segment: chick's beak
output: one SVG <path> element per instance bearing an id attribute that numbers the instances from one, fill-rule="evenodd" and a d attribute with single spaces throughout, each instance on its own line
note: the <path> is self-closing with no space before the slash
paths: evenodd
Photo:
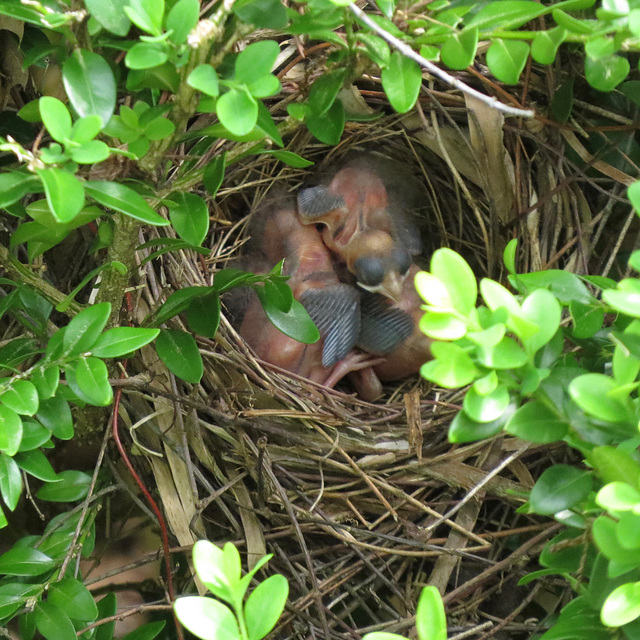
<path id="1" fill-rule="evenodd" d="M 385 274 L 385 276 L 378 292 L 400 305 L 403 297 L 403 292 L 404 278 L 398 273 L 394 271 L 390 271 Z"/>

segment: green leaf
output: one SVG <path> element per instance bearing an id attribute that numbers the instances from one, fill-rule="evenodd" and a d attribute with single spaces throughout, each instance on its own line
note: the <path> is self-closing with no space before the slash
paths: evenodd
<path id="1" fill-rule="evenodd" d="M 602 608 L 601 615 L 601 620 L 606 626 L 613 627 L 618 627 L 627 624 L 640 617 L 640 582 L 622 584 L 609 594 Z"/>
<path id="2" fill-rule="evenodd" d="M 284 576 L 275 573 L 258 585 L 248 597 L 244 607 L 244 613 L 246 621 L 249 640 L 261 640 L 274 628 L 284 609 L 289 592 L 288 583 Z"/>
<path id="3" fill-rule="evenodd" d="M 245 135 L 252 131 L 257 122 L 258 112 L 258 107 L 256 101 L 247 91 L 235 89 L 231 89 L 224 94 L 218 99 L 217 106 L 217 114 L 223 126 L 233 134 L 238 135 Z"/>
<path id="4" fill-rule="evenodd" d="M 36 417 L 53 435 L 62 440 L 69 440 L 74 436 L 73 420 L 70 408 L 68 403 L 61 395 L 57 395 L 49 399 L 40 401 L 39 410 Z"/>
<path id="5" fill-rule="evenodd" d="M 260 151 L 261 155 L 271 155 L 289 166 L 296 168 L 306 168 L 315 164 L 314 163 L 290 151 L 284 150 L 267 150 L 265 151 Z"/>
<path id="6" fill-rule="evenodd" d="M 204 168 L 203 179 L 203 184 L 205 188 L 212 196 L 216 195 L 224 179 L 226 163 L 226 152 L 222 153 L 223 154 L 218 155 Z"/>
<path id="7" fill-rule="evenodd" d="M 0 452 L 3 452 L 10 456 L 15 455 L 19 449 L 23 434 L 22 420 L 18 414 L 10 408 L 0 404 Z"/>
<path id="8" fill-rule="evenodd" d="M 448 343 L 433 343 L 431 349 L 435 359 L 422 365 L 421 376 L 445 388 L 455 388 L 465 386 L 481 375 L 466 351 L 454 344 Z"/>
<path id="9" fill-rule="evenodd" d="M 197 90 L 209 96 L 216 97 L 219 95 L 219 85 L 218 76 L 214 68 L 208 64 L 203 64 L 196 67 L 190 74 L 187 80 L 187 84 Z"/>
<path id="10" fill-rule="evenodd" d="M 581 302 L 575 301 L 570 302 L 570 313 L 574 324 L 574 328 L 572 334 L 574 338 L 580 339 L 591 338 L 601 329 L 604 319 L 604 310 L 602 306 L 598 305 L 586 305 Z"/>
<path id="11" fill-rule="evenodd" d="M 236 619 L 230 608 L 215 599 L 195 596 L 190 596 L 177 599 L 174 605 L 174 609 L 179 620 L 189 631 L 203 640 L 240 640 L 241 636 Z"/>
<path id="12" fill-rule="evenodd" d="M 553 9 L 552 14 L 553 18 L 558 25 L 573 33 L 585 35 L 589 35 L 593 33 L 596 27 L 595 22 L 593 21 L 580 20 L 559 9 Z"/>
<path id="13" fill-rule="evenodd" d="M 292 299 L 292 303 L 288 311 L 283 311 L 275 304 L 273 299 L 268 296 L 263 288 L 259 287 L 255 289 L 266 315 L 272 324 L 279 330 L 286 335 L 294 339 L 307 344 L 311 344 L 317 342 L 320 338 L 320 334 L 305 308 L 298 300 Z"/>
<path id="14" fill-rule="evenodd" d="M 517 84 L 528 58 L 530 49 L 528 43 L 518 40 L 511 40 L 495 39 L 490 46 L 486 55 L 487 64 L 490 70 L 497 79 L 506 84 Z"/>
<path id="15" fill-rule="evenodd" d="M 19 453 L 14 456 L 14 459 L 20 468 L 29 474 L 43 481 L 51 483 L 56 483 L 60 479 L 44 454 L 38 449 L 35 450 Z"/>
<path id="16" fill-rule="evenodd" d="M 113 391 L 109 381 L 107 368 L 103 361 L 95 357 L 82 357 L 78 359 L 75 369 L 68 368 L 66 372 L 67 381 L 70 387 L 77 396 L 84 401 L 96 406 L 108 406 L 113 400 Z"/>
<path id="17" fill-rule="evenodd" d="M 478 356 L 478 361 L 485 367 L 503 370 L 504 369 L 515 369 L 525 365 L 528 360 L 527 354 L 522 350 L 516 341 L 508 337 L 504 337 L 495 347 L 491 348 L 483 347 L 479 349 Z"/>
<path id="18" fill-rule="evenodd" d="M 24 380 L 14 380 L 8 390 L 0 395 L 0 400 L 5 406 L 19 414 L 24 415 L 33 416 L 38 410 L 39 400 L 36 388 L 30 381 Z"/>
<path id="19" fill-rule="evenodd" d="M 599 419 L 611 422 L 627 422 L 630 417 L 626 404 L 612 394 L 618 387 L 614 380 L 602 374 L 590 373 L 575 377 L 569 385 L 569 393 L 571 397 L 586 413 Z"/>
<path id="20" fill-rule="evenodd" d="M 48 447 L 51 443 L 51 432 L 46 428 L 37 422 L 30 420 L 25 420 L 23 423 L 23 437 L 21 442 L 19 451 L 21 452 L 30 451 L 38 448 L 44 446 Z"/>
<path id="21" fill-rule="evenodd" d="M 167 49 L 159 43 L 138 42 L 128 51 L 125 57 L 125 63 L 128 68 L 133 69 L 148 69 L 160 66 L 166 62 L 169 57 Z"/>
<path id="22" fill-rule="evenodd" d="M 450 68 L 457 70 L 462 70 L 471 65 L 475 57 L 478 43 L 479 33 L 477 28 L 473 27 L 464 29 L 460 32 L 454 32 L 449 35 L 443 44 L 440 52 L 442 62 Z"/>
<path id="23" fill-rule="evenodd" d="M 117 599 L 115 593 L 108 593 L 107 595 L 97 602 L 97 606 L 100 620 L 107 618 L 114 618 L 117 611 Z M 112 640 L 115 629 L 115 619 L 113 621 L 98 626 L 93 640 Z"/>
<path id="24" fill-rule="evenodd" d="M 334 104 L 338 94 L 343 85 L 346 78 L 346 69 L 339 69 L 328 72 L 316 78 L 311 88 L 308 101 L 309 107 L 314 116 L 318 117 L 327 113 Z"/>
<path id="25" fill-rule="evenodd" d="M 495 29 L 515 29 L 523 25 L 546 12 L 546 7 L 532 0 L 506 0 L 499 2 L 493 2 L 482 7 L 470 20 L 465 23 L 469 26 L 475 26 L 482 30 Z"/>
<path id="26" fill-rule="evenodd" d="M 214 337 L 218 329 L 220 321 L 220 299 L 217 293 L 213 293 L 208 295 L 194 298 L 189 305 L 187 312 L 187 319 L 191 330 L 195 333 L 202 336 L 212 338 Z"/>
<path id="27" fill-rule="evenodd" d="M 193 551 L 193 560 L 198 576 L 211 592 L 219 598 L 229 602 L 233 602 L 235 596 L 229 576 L 226 575 L 224 568 L 224 554 L 222 549 L 207 540 L 199 540 L 194 544 Z"/>
<path id="28" fill-rule="evenodd" d="M 201 198 L 193 193 L 183 192 L 175 192 L 169 196 L 166 202 L 169 210 L 169 218 L 179 236 L 190 244 L 196 246 L 200 246 L 207 234 L 209 229 L 209 211 L 206 202 Z"/>
<path id="29" fill-rule="evenodd" d="M 345 120 L 344 106 L 340 100 L 336 99 L 333 104 L 324 115 L 319 116 L 311 112 L 306 115 L 305 122 L 309 130 L 319 141 L 329 145 L 338 145 L 344 130 Z"/>
<path id="30" fill-rule="evenodd" d="M 162 330 L 156 340 L 156 348 L 158 355 L 170 371 L 183 380 L 195 384 L 199 382 L 203 374 L 203 362 L 196 343 L 193 336 L 185 332 L 174 330 Z"/>
<path id="31" fill-rule="evenodd" d="M 600 490 L 596 496 L 596 503 L 604 509 L 611 511 L 630 511 L 640 507 L 640 491 L 626 482 L 615 481 L 607 484 Z"/>
<path id="32" fill-rule="evenodd" d="M 60 222 L 68 222 L 74 219 L 82 209 L 85 201 L 85 195 L 83 185 L 74 175 L 64 170 L 54 168 L 36 170 L 43 184 L 48 205 L 55 218 Z"/>
<path id="33" fill-rule="evenodd" d="M 41 575 L 51 570 L 56 566 L 56 562 L 51 558 L 45 554 L 33 548 L 21 546 L 15 546 L 0 556 L 0 573 L 5 575 L 24 576 L 36 576 Z"/>
<path id="34" fill-rule="evenodd" d="M 15 171 L 0 174 L 0 209 L 5 208 L 21 200 L 23 196 L 28 193 L 42 190 L 40 182 L 34 175 Z"/>
<path id="35" fill-rule="evenodd" d="M 590 463 L 594 468 L 598 476 L 606 483 L 617 481 L 625 482 L 633 486 L 640 486 L 640 464 L 633 459 L 630 454 L 618 448 L 606 446 L 600 446 L 594 448 L 589 454 L 588 459 Z"/>
<path id="36" fill-rule="evenodd" d="M 399 113 L 405 113 L 413 107 L 418 97 L 422 81 L 422 72 L 420 66 L 413 60 L 396 51 L 391 54 L 389 65 L 381 70 L 382 85 L 392 107 Z"/>
<path id="37" fill-rule="evenodd" d="M 165 5 L 164 0 L 129 0 L 129 5 L 124 7 L 125 12 L 131 21 L 144 31 L 158 37 L 161 33 Z"/>
<path id="38" fill-rule="evenodd" d="M 288 23 L 287 11 L 284 5 L 278 0 L 238 0 L 233 6 L 232 11 L 245 23 L 252 24 L 259 28 L 276 29 L 283 29 Z"/>
<path id="39" fill-rule="evenodd" d="M 440 248 L 432 255 L 430 267 L 432 274 L 444 285 L 455 310 L 467 317 L 475 307 L 477 298 L 477 286 L 475 276 L 468 264 L 460 255 L 448 248 Z"/>
<path id="40" fill-rule="evenodd" d="M 373 34 L 362 32 L 358 32 L 356 35 L 357 39 L 365 45 L 368 55 L 376 64 L 382 68 L 389 65 L 391 58 L 391 52 L 388 43 L 380 37 Z M 421 51 L 421 55 L 425 57 L 422 53 L 422 48 Z"/>
<path id="41" fill-rule="evenodd" d="M 592 488 L 593 482 L 592 473 L 564 464 L 557 464 L 544 471 L 532 489 L 530 496 L 530 507 L 533 512 L 543 515 L 552 515 L 560 511 L 569 509 L 583 500 L 588 496 Z"/>
<path id="42" fill-rule="evenodd" d="M 567 36 L 566 30 L 561 27 L 556 27 L 548 30 L 537 32 L 532 41 L 531 46 L 531 54 L 534 60 L 540 64 L 551 64 L 555 59 L 559 45 L 564 41 Z"/>
<path id="43" fill-rule="evenodd" d="M 19 467 L 15 462 L 12 457 L 4 453 L 0 453 L 0 492 L 5 503 L 11 512 L 16 508 L 22 490 L 22 478 Z"/>
<path id="44" fill-rule="evenodd" d="M 158 621 L 145 624 L 130 632 L 121 638 L 123 640 L 153 640 L 163 630 L 166 625 L 166 621 Z"/>
<path id="45" fill-rule="evenodd" d="M 442 598 L 436 586 L 424 586 L 420 595 L 416 611 L 416 625 L 418 640 L 446 640 L 447 636 L 447 630 L 446 617 Z"/>
<path id="46" fill-rule="evenodd" d="M 81 146 L 71 149 L 71 159 L 79 164 L 96 164 L 105 160 L 109 157 L 110 152 L 109 148 L 104 142 L 93 140 L 82 144 Z"/>
<path id="47" fill-rule="evenodd" d="M 72 124 L 71 117 L 67 108 L 61 101 L 56 98 L 47 96 L 42 96 L 39 101 L 40 112 L 43 123 L 50 134 L 56 141 L 63 143 L 67 141 L 71 138 Z"/>
<path id="48" fill-rule="evenodd" d="M 508 389 L 503 385 L 499 385 L 491 392 L 481 395 L 473 387 L 466 393 L 463 404 L 464 409 L 469 416 L 475 421 L 481 423 L 491 422 L 497 420 L 506 410 L 510 403 L 510 399 Z"/>
<path id="49" fill-rule="evenodd" d="M 533 323 L 538 327 L 538 331 L 529 337 L 521 336 L 527 350 L 530 354 L 534 354 L 552 339 L 559 327 L 562 315 L 562 310 L 561 306 L 554 295 L 548 291 L 543 289 L 537 289 L 526 298 L 522 304 L 521 316 Z"/>
<path id="50" fill-rule="evenodd" d="M 99 358 L 109 358 L 123 356 L 131 353 L 151 342 L 156 338 L 159 333 L 159 329 L 155 329 L 134 327 L 117 327 L 107 331 L 101 335 L 91 349 L 91 354 Z"/>
<path id="51" fill-rule="evenodd" d="M 87 496 L 91 482 L 91 476 L 84 472 L 73 470 L 66 470 L 58 474 L 59 482 L 45 484 L 36 494 L 39 499 L 52 502 L 69 502 L 83 499 Z"/>
<path id="52" fill-rule="evenodd" d="M 522 439 L 535 443 L 548 443 L 558 441 L 565 437 L 569 429 L 569 424 L 548 408 L 541 402 L 534 400 L 520 407 L 506 424 L 505 431 Z"/>
<path id="53" fill-rule="evenodd" d="M 96 53 L 80 49 L 75 49 L 72 54 L 62 65 L 64 87 L 71 103 L 76 112 L 82 117 L 93 115 L 100 116 L 104 127 L 114 113 L 116 98 L 116 84 L 114 74 L 106 60 Z"/>
<path id="54" fill-rule="evenodd" d="M 111 304 L 107 302 L 103 302 L 91 306 L 85 309 L 75 316 L 68 324 L 64 333 L 63 342 L 63 351 L 65 355 L 77 355 L 89 351 L 95 343 L 106 325 L 111 312 Z"/>
<path id="55" fill-rule="evenodd" d="M 100 117 L 96 115 L 91 115 L 79 118 L 73 125 L 71 135 L 72 140 L 80 144 L 93 140 L 98 134 L 102 128 L 102 121 Z"/>
<path id="56" fill-rule="evenodd" d="M 129 19 L 124 11 L 124 7 L 127 3 L 127 0 L 110 0 L 108 3 L 103 0 L 85 0 L 85 5 L 90 14 L 96 19 L 99 24 L 112 33 L 122 37 L 127 35 L 131 24 Z"/>
<path id="57" fill-rule="evenodd" d="M 200 4 L 198 0 L 179 0 L 172 8 L 169 12 L 166 22 L 166 29 L 174 32 L 169 37 L 175 44 L 184 44 L 191 30 L 197 25 L 199 16 Z"/>
<path id="58" fill-rule="evenodd" d="M 98 610 L 94 600 L 91 594 L 85 586 L 78 580 L 74 578 L 66 578 L 50 585 L 48 595 L 47 601 L 63 610 L 71 619 L 87 622 L 95 620 L 98 615 Z"/>
<path id="59" fill-rule="evenodd" d="M 456 314 L 445 312 L 431 311 L 427 311 L 420 321 L 419 326 L 421 331 L 432 338 L 440 340 L 456 340 L 466 335 L 467 331 L 467 326 Z"/>
<path id="60" fill-rule="evenodd" d="M 273 67 L 280 52 L 280 48 L 278 44 L 275 40 L 262 40 L 251 44 L 241 51 L 236 59 L 235 66 L 235 80 L 249 84 L 257 80 L 266 75 L 270 75 Z"/>
<path id="61" fill-rule="evenodd" d="M 120 183 L 105 181 L 86 181 L 84 186 L 88 195 L 104 206 L 117 211 L 151 225 L 160 226 L 168 225 L 169 221 L 165 220 L 150 207 L 144 198 L 131 188 Z"/>
<path id="62" fill-rule="evenodd" d="M 611 561 L 608 571 L 609 577 L 614 577 L 637 567 L 640 562 L 640 549 L 628 549 L 622 546 L 618 540 L 617 533 L 618 523 L 606 516 L 602 515 L 595 520 L 592 525 L 592 532 L 594 541 L 604 556 L 605 556 Z"/>
<path id="63" fill-rule="evenodd" d="M 585 75 L 589 84 L 596 89 L 603 92 L 610 92 L 626 79 L 629 74 L 630 66 L 628 59 L 619 55 L 613 55 L 596 59 L 585 57 Z"/>
<path id="64" fill-rule="evenodd" d="M 69 617 L 66 612 L 48 601 L 38 601 L 35 606 L 35 623 L 38 630 L 46 640 L 76 640 L 76 635 L 74 627 Z"/>

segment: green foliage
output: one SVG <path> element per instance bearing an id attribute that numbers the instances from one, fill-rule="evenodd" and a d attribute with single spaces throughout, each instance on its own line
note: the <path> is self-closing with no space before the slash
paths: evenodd
<path id="1" fill-rule="evenodd" d="M 241 576 L 241 560 L 236 547 L 227 542 L 222 549 L 205 540 L 200 540 L 193 547 L 193 560 L 197 575 L 218 600 L 206 597 L 190 596 L 179 598 L 173 605 L 179 620 L 190 632 L 204 640 L 226 637 L 230 640 L 261 640 L 274 628 L 284 609 L 289 590 L 286 578 L 278 574 L 272 575 L 255 587 L 247 598 L 246 593 L 257 571 L 266 564 L 272 555 L 262 557 L 247 574 Z"/>
<path id="2" fill-rule="evenodd" d="M 603 572 L 611 579 L 608 584 L 593 576 L 587 589 L 600 589 L 597 600 L 579 597 L 562 610 L 558 622 L 542 636 L 545 640 L 562 636 L 564 628 L 592 628 L 597 637 L 607 637 L 607 627 L 621 627 L 624 633 L 640 616 L 640 461 L 638 457 L 640 410 L 638 395 L 640 366 L 639 278 L 626 278 L 617 284 L 605 279 L 591 279 L 591 283 L 603 289 L 601 298 L 593 294 L 583 279 L 569 272 L 552 270 L 526 274 L 514 273 L 515 240 L 505 250 L 505 260 L 515 294 L 494 280 L 482 279 L 478 285 L 465 260 L 447 248 L 436 251 L 431 262 L 431 271 L 416 274 L 416 288 L 426 303 L 421 329 L 436 341 L 432 348 L 433 360 L 422 367 L 422 376 L 446 389 L 469 385 L 461 410 L 452 423 L 448 434 L 451 442 L 466 442 L 490 437 L 503 430 L 532 443 L 564 441 L 581 452 L 590 470 L 557 463 L 545 471 L 537 481 L 523 510 L 553 517 L 571 528 L 548 543 L 539 560 L 546 569 L 540 574 L 559 573 L 569 578 L 580 570 Z M 582 539 L 582 546 L 554 552 L 567 536 Z M 595 348 L 602 355 L 596 364 L 587 354 Z M 640 255 L 633 253 L 628 263 L 637 268 Z M 590 528 L 594 542 L 587 542 L 584 531 Z M 613 314 L 616 320 L 606 325 L 605 314 Z M 478 289 L 484 304 L 475 306 Z M 560 322 L 563 316 L 570 318 L 569 326 Z M 568 356 L 564 344 L 573 346 Z M 629 190 L 633 201 L 635 186 Z"/>

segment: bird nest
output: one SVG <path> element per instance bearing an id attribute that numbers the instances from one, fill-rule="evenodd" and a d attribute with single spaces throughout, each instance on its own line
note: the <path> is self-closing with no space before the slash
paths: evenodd
<path id="1" fill-rule="evenodd" d="M 467 445 L 449 445 L 445 433 L 461 404 L 462 392 L 438 389 L 416 376 L 385 387 L 385 396 L 377 403 L 362 402 L 347 384 L 331 390 L 259 361 L 230 324 L 224 311 L 215 340 L 197 338 L 206 367 L 200 384 L 185 389 L 148 353 L 144 367 L 153 373 L 153 382 L 128 395 L 122 415 L 126 424 L 150 414 L 143 431 L 131 430 L 139 449 L 145 451 L 174 540 L 186 548 L 198 538 L 236 543 L 250 564 L 267 552 L 275 554 L 266 571 L 285 574 L 290 584 L 290 599 L 275 636 L 352 638 L 371 630 L 408 632 L 421 586 L 434 583 L 444 594 L 451 636 L 464 631 L 476 639 L 507 632 L 510 638 L 528 638 L 561 602 L 563 586 L 552 581 L 516 588 L 518 579 L 537 566 L 536 555 L 557 530 L 555 524 L 517 511 L 541 471 L 569 455 L 559 446 L 533 447 L 506 435 Z M 520 271 L 554 268 L 618 277 L 634 218 L 624 198 L 628 174 L 614 158 L 615 144 L 601 144 L 601 155 L 592 155 L 594 137 L 583 133 L 606 117 L 582 103 L 571 126 L 557 125 L 541 116 L 528 122 L 509 119 L 477 101 L 443 89 L 422 93 L 416 109 L 406 116 L 392 115 L 374 77 L 348 91 L 353 111 L 383 114 L 371 122 L 348 121 L 341 143 L 333 148 L 318 143 L 301 126 L 285 139 L 286 148 L 315 163 L 310 169 L 292 169 L 269 155 L 248 155 L 231 164 L 211 209 L 213 223 L 206 258 L 188 251 L 163 256 L 161 266 L 147 264 L 140 300 L 157 301 L 179 287 L 211 284 L 215 272 L 231 263 L 245 242 L 247 218 L 276 185 L 294 194 L 316 170 L 334 167 L 351 152 L 372 145 L 422 179 L 430 199 L 418 222 L 427 248 L 422 264 L 428 267 L 429 252 L 443 245 L 457 250 L 469 261 L 478 276 L 503 280 L 502 253 L 509 239 L 519 238 L 517 258 Z M 548 99 L 540 76 L 529 77 L 529 101 L 537 101 L 540 114 Z M 295 81 L 282 77 L 292 96 L 271 107 L 276 120 L 285 116 L 285 103 L 296 98 Z M 481 76 L 466 80 L 507 100 L 516 100 Z M 226 143 L 219 143 L 207 156 L 222 153 Z M 179 590 L 189 590 L 187 577 Z"/>

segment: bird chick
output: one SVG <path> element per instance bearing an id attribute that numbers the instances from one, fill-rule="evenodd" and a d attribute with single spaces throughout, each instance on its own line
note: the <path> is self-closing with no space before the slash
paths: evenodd
<path id="1" fill-rule="evenodd" d="M 350 285 L 340 283 L 333 266 L 330 253 L 324 245 L 320 233 L 313 227 L 302 225 L 293 206 L 289 204 L 258 212 L 256 222 L 253 226 L 250 253 L 246 260 L 255 272 L 268 272 L 273 265 L 284 259 L 283 274 L 290 276 L 288 282 L 295 298 L 302 303 L 320 331 L 321 340 L 314 344 L 304 344 L 280 332 L 268 319 L 257 297 L 252 296 L 239 327 L 239 332 L 260 358 L 281 368 L 329 387 L 333 386 L 350 371 L 365 367 L 372 361 L 371 356 L 352 351 L 360 331 L 359 292 Z"/>
<path id="2" fill-rule="evenodd" d="M 351 162 L 337 173 L 327 186 L 321 185 L 302 190 L 298 197 L 298 211 L 301 221 L 306 225 L 323 225 L 322 234 L 325 245 L 339 257 L 356 277 L 358 285 L 367 291 L 379 293 L 399 303 L 403 296 L 403 285 L 412 264 L 412 256 L 420 253 L 421 245 L 417 229 L 407 215 L 404 205 L 409 202 L 409 193 L 403 193 L 403 184 L 392 185 L 393 171 L 386 171 L 382 177 L 384 169 L 372 156 L 365 156 Z M 407 176 L 405 192 L 416 191 Z"/>

